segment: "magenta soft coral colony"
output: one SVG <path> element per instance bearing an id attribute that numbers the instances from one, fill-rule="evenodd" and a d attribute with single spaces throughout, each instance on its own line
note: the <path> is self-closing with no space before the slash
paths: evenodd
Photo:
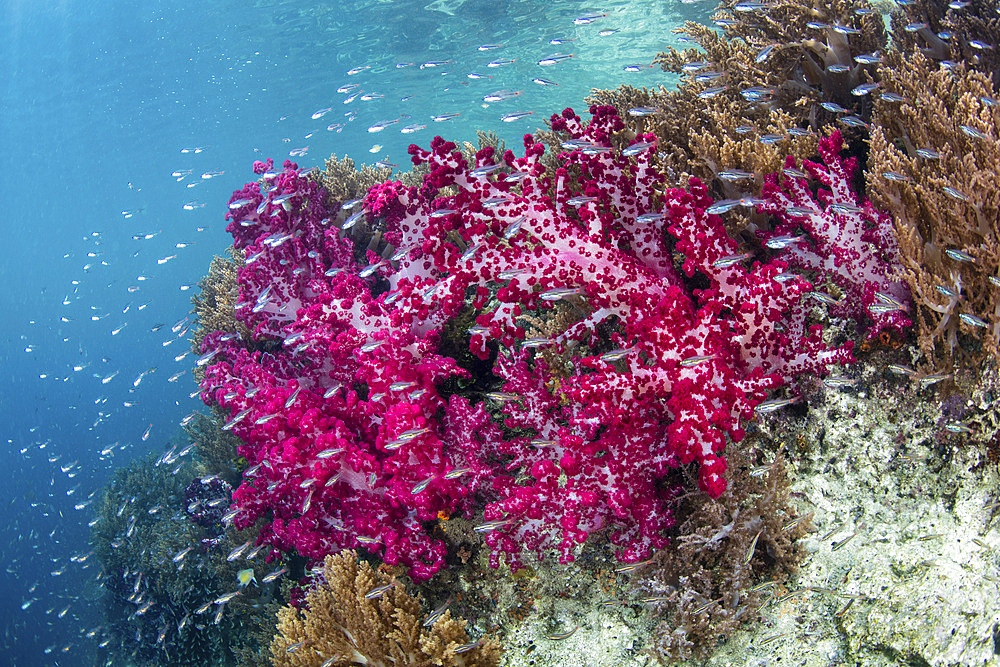
<path id="1" fill-rule="evenodd" d="M 779 221 L 772 233 L 762 235 L 770 239 L 784 239 L 790 244 L 783 257 L 792 269 L 815 271 L 822 278 L 835 284 L 845 295 L 829 309 L 832 315 L 872 321 L 871 333 L 887 330 L 899 333 L 912 324 L 906 314 L 910 304 L 910 292 L 906 283 L 894 273 L 899 264 L 899 247 L 890 215 L 877 211 L 869 201 L 858 202 L 850 186 L 856 172 L 857 158 L 840 158 L 843 142 L 839 130 L 820 141 L 819 150 L 823 163 L 804 161 L 804 173 L 797 172 L 793 158 L 788 158 L 785 172 L 767 177 L 758 209 L 776 215 Z M 807 233 L 809 243 L 793 241 L 788 235 L 801 228 Z M 817 201 L 812 196 L 806 174 L 821 184 Z"/>
<path id="2" fill-rule="evenodd" d="M 560 168 L 548 175 L 542 163 L 543 147 L 526 135 L 524 157 L 481 150 L 469 165 L 454 145 L 436 137 L 428 151 L 411 145 L 412 162 L 430 166 L 419 188 L 388 181 L 372 188 L 362 203 L 367 219 L 384 234 L 392 257 L 368 256 L 368 267 L 355 263 L 352 245 L 331 222 L 339 212 L 324 209 L 321 190 L 287 161 L 279 174 L 257 162 L 259 179 L 232 197 L 229 229 L 246 257 L 236 315 L 256 332 L 253 344 L 220 333 L 205 339 L 204 401 L 227 408 L 249 466 L 234 497 L 239 528 L 267 518 L 261 541 L 317 560 L 344 547 L 364 549 L 409 568 L 414 578 L 430 578 L 442 565 L 446 549 L 425 523 L 455 513 L 480 522 L 496 566 L 504 553 L 515 568 L 526 552 L 557 549 L 565 561 L 591 533 L 602 531 L 619 547 L 621 560 L 635 563 L 666 544 L 672 493 L 664 479 L 671 468 L 697 462 L 701 488 L 714 497 L 725 491 L 723 448 L 743 438 L 741 424 L 770 393 L 802 373 L 825 373 L 830 365 L 852 362 L 851 346 L 828 348 L 816 327 L 806 329 L 802 297 L 813 288 L 778 259 L 745 268 L 738 243 L 727 235 L 703 184 L 693 179 L 688 190 L 666 189 L 652 162 L 657 148 L 652 135 L 638 137 L 624 151 L 612 148 L 611 135 L 624 127 L 613 107 L 595 107 L 586 125 L 569 109 L 551 122 L 565 138 Z M 469 332 L 471 350 L 484 360 L 494 359 L 491 377 L 479 377 L 471 400 L 445 389 L 450 378 L 473 379 L 439 344 L 443 328 L 468 302 L 481 314 Z M 524 314 L 544 315 L 560 300 L 577 314 L 573 325 L 547 339 L 526 338 Z M 550 368 L 539 352 L 545 345 L 559 353 L 560 368 Z M 674 254 L 683 255 L 683 277 L 674 270 Z M 794 206 L 776 197 L 770 207 Z"/>

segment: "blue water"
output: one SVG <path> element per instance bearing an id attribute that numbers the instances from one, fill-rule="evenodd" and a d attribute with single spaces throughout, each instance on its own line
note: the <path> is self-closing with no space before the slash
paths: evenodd
<path id="1" fill-rule="evenodd" d="M 170 328 L 189 313 L 191 297 L 211 258 L 230 245 L 223 218 L 230 193 L 251 177 L 251 161 L 306 150 L 297 160 L 301 166 L 319 165 L 332 153 L 368 163 L 381 159 L 407 167 L 407 144 L 427 145 L 436 133 L 455 141 L 475 139 L 475 129 L 494 130 L 514 148 L 550 114 L 570 105 L 583 110 L 582 98 L 594 87 L 674 85 L 657 67 L 625 73 L 625 65 L 649 63 L 657 51 L 677 42 L 670 30 L 687 19 L 707 22 L 712 6 L 702 3 L 440 0 L 430 5 L 417 2 L 106 2 L 3 0 L 0 10 L 0 140 L 5 168 L 2 225 L 4 261 L 0 265 L 3 344 L 1 348 L 4 483 L 0 487 L 0 665 L 93 664 L 97 639 L 84 636 L 102 623 L 97 559 L 71 560 L 90 551 L 88 522 L 112 471 L 137 457 L 164 450 L 181 417 L 198 408 L 190 354 L 176 362 L 190 344 Z M 383 97 L 347 104 L 337 88 L 351 83 Z M 499 88 L 523 91 L 512 100 L 486 105 L 481 97 Z M 574 56 L 549 68 L 536 61 L 555 52 Z M 590 25 L 574 26 L 574 19 L 591 11 L 607 15 Z M 533 116 L 505 124 L 502 114 L 532 110 Z M 379 133 L 367 129 L 381 120 L 400 120 Z M 461 113 L 451 121 L 434 123 L 431 115 Z M 398 130 L 409 123 L 428 127 L 408 135 Z M 486 66 L 499 57 L 516 60 L 503 68 Z M 544 86 L 531 82 L 537 76 L 560 84 Z"/>

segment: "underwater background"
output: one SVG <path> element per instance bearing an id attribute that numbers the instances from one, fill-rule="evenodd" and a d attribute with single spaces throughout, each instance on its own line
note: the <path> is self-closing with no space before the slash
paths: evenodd
<path id="1" fill-rule="evenodd" d="M 190 297 L 210 260 L 230 245 L 223 217 L 228 194 L 248 178 L 252 161 L 309 146 L 299 164 L 320 166 L 328 155 L 351 156 L 360 164 L 383 159 L 407 167 L 406 145 L 443 133 L 454 139 L 475 140 L 475 129 L 493 130 L 514 145 L 553 111 L 576 103 L 594 87 L 612 87 L 622 80 L 649 86 L 672 79 L 657 68 L 626 75 L 621 67 L 650 59 L 672 37 L 668 29 L 686 19 L 708 19 L 709 5 L 606 3 L 597 8 L 580 2 L 260 2 L 42 3 L 5 0 L 0 15 L 2 78 L 0 142 L 12 181 L 4 218 L 3 304 L 6 322 L 2 349 L 4 437 L 1 465 L 10 472 L 2 487 L 6 511 L 1 519 L 3 654 L 13 664 L 90 664 L 96 642 L 72 639 L 103 621 L 94 565 L 82 570 L 68 559 L 88 551 L 92 502 L 111 472 L 137 457 L 165 450 L 182 417 L 201 406 L 189 373 L 170 383 L 172 374 L 191 368 L 193 359 L 173 360 L 190 346 L 169 329 L 191 311 Z M 375 122 L 402 114 L 427 123 L 428 129 L 408 136 L 393 128 L 374 135 L 365 130 Z M 547 41 L 571 37 L 573 59 L 548 70 L 535 62 L 560 48 Z M 354 82 L 384 98 L 345 105 L 336 88 Z M 483 108 L 482 95 L 506 87 L 525 90 L 520 100 Z M 600 26 L 575 26 L 572 20 L 595 9 L 607 14 Z M 536 114 L 513 124 L 498 119 L 513 106 Z M 395 69 L 398 62 L 449 61 L 437 68 Z M 503 70 L 485 68 L 496 54 L 518 60 Z M 429 115 L 461 113 L 444 125 L 430 122 Z M 538 86 L 529 79 L 548 74 L 559 86 Z M 476 70 L 492 75 L 492 80 L 467 79 Z M 479 52 L 478 46 L 503 43 L 502 50 Z M 613 36 L 598 37 L 598 29 L 619 28 Z M 368 66 L 368 70 L 348 77 L 349 69 Z M 314 121 L 314 111 L 334 108 Z M 156 368 L 135 387 L 138 375 Z M 67 474 L 59 468 L 77 462 Z"/>
<path id="2" fill-rule="evenodd" d="M 994 522 L 999 424 L 996 406 L 997 254 L 995 101 L 984 92 L 959 106 L 919 104 L 932 118 L 956 112 L 955 133 L 992 146 L 987 168 L 932 183 L 944 196 L 938 200 L 874 195 L 906 180 L 886 158 L 878 176 L 859 174 L 850 185 L 882 207 L 914 210 L 931 260 L 908 250 L 898 269 L 906 296 L 876 297 L 877 307 L 910 312 L 915 326 L 875 325 L 864 307 L 807 316 L 826 325 L 820 357 L 793 391 L 769 399 L 760 387 L 738 425 L 727 431 L 728 496 L 683 455 L 666 460 L 656 493 L 670 502 L 673 551 L 622 559 L 595 526 L 577 564 L 525 559 L 528 567 L 489 568 L 482 534 L 506 529 L 500 516 L 438 516 L 449 554 L 437 578 L 407 577 L 407 567 L 341 554 L 327 561 L 323 584 L 302 555 L 257 549 L 254 526 L 237 534 L 222 516 L 249 463 L 230 432 L 241 418 L 232 404 L 214 412 L 202 401 L 209 349 L 193 349 L 212 328 L 192 315 L 192 297 L 235 285 L 220 277 L 202 292 L 211 261 L 234 246 L 226 218 L 255 161 L 292 159 L 305 172 L 333 156 L 409 172 L 409 144 L 427 148 L 434 136 L 481 146 L 477 131 L 492 132 L 520 158 L 523 134 L 544 131 L 550 116 L 570 106 L 584 117 L 592 93 L 636 124 L 683 81 L 708 105 L 721 99 L 714 71 L 682 50 L 707 45 L 726 27 L 712 2 L 381 2 L 45 3 L 5 0 L 0 5 L 0 142 L 8 167 L 4 215 L 2 397 L 4 482 L 0 486 L 0 665 L 271 664 L 342 664 L 304 653 L 309 641 L 290 610 L 333 605 L 349 590 L 358 594 L 344 618 L 357 618 L 365 603 L 381 604 L 383 628 L 365 627 L 371 638 L 392 633 L 391 610 L 404 609 L 417 634 L 432 626 L 446 664 L 645 664 L 684 659 L 768 665 L 779 651 L 798 664 L 1000 664 L 1000 626 Z M 779 124 L 844 129 L 847 155 L 867 157 L 873 74 L 889 49 L 884 32 L 867 53 L 848 50 L 847 61 L 872 68 L 844 90 L 820 76 L 814 84 L 826 106 Z M 889 30 L 891 12 L 925 12 L 928 22 L 968 9 L 979 18 L 967 61 L 932 52 L 943 70 L 966 65 L 976 86 L 990 85 L 997 3 L 968 3 L 832 4 L 829 12 Z M 977 282 L 954 277 L 970 262 L 983 269 L 975 314 L 948 319 L 929 293 L 949 294 L 914 267 L 944 263 L 935 247 L 956 252 L 953 289 L 975 293 Z M 727 144 L 717 156 L 668 171 L 670 188 L 691 173 L 706 180 L 716 201 L 744 207 L 731 185 L 741 178 L 738 150 Z M 793 40 L 762 42 L 757 34 L 730 52 L 730 67 L 765 70 Z M 927 201 L 967 203 L 977 239 L 936 231 Z M 775 35 L 808 13 L 747 1 L 725 3 L 735 18 L 775 11 Z M 787 154 L 817 160 L 815 144 L 794 133 Z M 895 32 L 911 40 L 928 28 L 910 13 Z M 682 126 L 697 114 L 678 104 L 660 124 Z M 777 89 L 742 89 L 744 103 L 768 102 Z M 854 33 L 826 26 L 831 53 Z M 732 553 L 701 560 L 715 544 L 731 535 Z M 745 241 L 757 231 L 748 214 L 733 235 Z M 715 358 L 707 354 L 677 358 L 686 369 Z M 718 269 L 748 258 L 734 253 L 708 263 Z M 470 625 L 437 620 L 448 607 Z M 277 613 L 282 608 L 283 635 L 270 644 Z M 748 246 L 773 259 L 763 235 Z M 675 33 L 687 20 L 714 28 Z M 852 350 L 857 362 L 827 376 Z M 884 142 L 901 151 L 916 149 L 898 137 Z M 609 92 L 621 86 L 660 90 L 655 93 Z M 360 652 L 392 652 L 374 640 Z M 731 137 L 748 132 L 727 117 Z M 705 470 L 719 459 L 693 457 Z"/>

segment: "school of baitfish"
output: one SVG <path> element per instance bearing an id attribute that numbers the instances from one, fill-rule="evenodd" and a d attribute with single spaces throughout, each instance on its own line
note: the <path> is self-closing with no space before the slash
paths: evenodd
<path id="1" fill-rule="evenodd" d="M 24 457 L 40 450 L 51 469 L 49 489 L 30 492 L 30 507 L 39 511 L 50 531 L 15 521 L 18 537 L 11 549 L 49 561 L 49 580 L 25 581 L 19 609 L 26 614 L 42 608 L 51 630 L 34 630 L 53 639 L 43 652 L 48 660 L 89 654 L 94 646 L 129 651 L 129 643 L 159 645 L 168 660 L 177 636 L 219 623 L 249 588 L 276 587 L 289 568 L 280 558 L 267 565 L 260 556 L 264 548 L 249 541 L 222 550 L 221 543 L 184 545 L 172 553 L 157 555 L 156 567 L 203 568 L 207 557 L 232 564 L 235 573 L 229 590 L 199 590 L 193 585 L 183 592 L 190 603 L 181 616 L 164 613 L 152 598 L 148 576 L 140 564 L 116 574 L 100 570 L 89 547 L 74 548 L 60 537 L 69 521 L 94 529 L 101 518 L 78 520 L 74 512 L 87 512 L 99 499 L 100 486 L 77 480 L 95 478 L 119 458 L 153 450 L 152 436 L 165 438 L 175 424 L 150 422 L 131 437 L 108 438 L 88 454 L 65 455 L 51 439 L 40 438 L 41 428 L 32 429 L 36 442 L 16 447 Z M 583 29 L 603 39 L 628 40 L 629 25 L 609 25 L 615 14 L 596 12 L 563 18 L 566 32 L 539 38 L 537 48 L 512 51 L 502 43 L 485 43 L 455 50 L 448 58 L 360 63 L 331 75 L 343 77 L 334 97 L 278 118 L 279 124 L 294 118 L 330 122 L 296 137 L 281 137 L 288 156 L 301 159 L 311 153 L 308 143 L 291 148 L 287 144 L 318 140 L 318 132 L 341 134 L 357 128 L 358 136 L 394 132 L 407 137 L 464 116 L 469 110 L 497 107 L 496 121 L 506 124 L 547 115 L 577 101 L 545 97 L 560 86 L 559 68 L 581 60 L 571 48 Z M 150 333 L 162 336 L 155 345 L 178 350 L 171 358 L 178 367 L 161 372 L 156 365 L 137 371 L 113 361 L 118 337 L 148 309 L 164 315 L 152 299 L 142 299 L 144 285 L 157 278 L 157 267 L 169 266 L 197 245 L 190 235 L 174 238 L 174 230 L 149 228 L 145 206 L 130 206 L 120 211 L 136 273 L 106 278 L 114 269 L 120 238 L 98 231 L 84 235 L 82 245 L 64 252 L 65 261 L 82 261 L 82 274 L 70 284 L 61 304 L 67 311 L 58 320 L 69 331 L 83 321 L 106 327 L 105 344 L 95 356 L 79 345 L 80 361 L 67 368 L 43 369 L 38 375 L 41 381 L 65 383 L 78 374 L 95 378 L 93 406 L 74 406 L 94 433 L 120 411 L 156 399 L 150 385 L 161 378 L 177 383 L 193 368 L 211 364 L 214 351 L 194 359 L 188 338 L 196 324 L 190 315 L 149 327 Z M 213 155 L 208 142 L 176 149 L 188 163 L 164 175 L 184 190 L 177 211 L 200 212 L 207 204 L 190 194 L 227 173 L 217 165 L 193 166 Z M 404 104 L 421 96 L 399 87 L 401 72 L 414 79 L 438 76 L 442 92 L 464 91 L 464 103 L 438 109 L 429 102 L 422 108 L 385 117 L 378 105 L 391 99 Z M 143 503 L 132 496 L 117 509 L 123 528 L 110 543 L 120 549 L 136 538 L 137 516 L 143 513 L 160 521 L 185 521 L 201 507 Z M 114 626 L 81 624 L 92 602 L 80 592 L 86 579 L 121 597 L 131 612 Z M 126 304 L 115 311 L 107 306 L 80 303 L 86 282 L 97 274 L 124 290 Z M 175 476 L 184 475 L 197 451 L 197 443 L 169 446 L 155 462 Z M 719 81 L 700 94 L 707 99 L 726 90 L 724 71 L 710 71 L 706 62 L 686 65 L 685 72 L 701 81 Z M 219 193 L 212 194 L 212 216 L 192 229 L 195 234 L 223 225 Z M 223 510 L 222 523 L 230 526 L 235 515 L 229 495 L 194 502 Z M 889 369 L 925 386 L 945 379 L 946 374 L 920 374 L 902 365 Z M 10 646 L 29 629 L 28 617 L 7 620 L 4 641 Z M 708 211 L 721 214 L 740 206 L 754 206 L 755 199 L 744 197 L 716 202 Z M 779 410 L 797 399 L 776 397 L 761 403 L 756 410 L 761 415 Z M 851 91 L 855 96 L 878 95 L 890 102 L 903 101 L 867 83 Z M 6 551 L 7 572 L 17 577 L 25 568 L 22 555 Z M 614 67 L 623 76 L 651 70 L 650 62 L 629 62 Z M 821 105 L 850 124 L 864 125 L 844 108 L 829 102 Z M 749 101 L 766 101 L 773 91 L 763 87 L 738 91 Z M 733 169 L 720 171 L 719 177 L 734 184 L 757 175 Z M 799 242 L 799 236 L 770 238 L 767 246 L 778 251 Z M 541 298 L 552 301 L 579 296 L 575 290 L 550 290 Z M 734 10 L 748 12 L 767 11 L 765 3 L 742 2 Z M 832 388 L 848 386 L 854 381 L 834 374 L 823 381 Z M 753 258 L 748 252 L 717 260 L 724 267 Z M 475 526 L 478 533 L 490 532 L 506 523 L 502 518 Z M 937 289 L 950 298 L 961 299 L 959 289 L 941 284 Z M 765 62 L 779 45 L 772 44 L 758 52 L 757 62 Z M 428 626 L 443 614 L 451 598 L 427 616 Z M 656 114 L 655 107 L 630 108 L 632 117 Z M 975 261 L 958 249 L 945 251 L 956 261 Z M 394 582 L 368 592 L 373 600 L 398 584 Z M 557 642 L 574 634 L 576 627 L 546 637 Z M 879 63 L 878 52 L 856 57 L 860 63 Z M 605 353 L 608 362 L 625 357 L 628 348 Z M 406 432 L 387 448 L 397 447 L 420 433 Z M 693 357 L 680 362 L 686 367 L 709 361 L 711 357 Z M 182 293 L 195 289 L 197 276 L 177 286 Z M 552 342 L 541 338 L 524 341 L 525 347 L 541 347 Z M 982 320 L 966 314 L 960 316 L 972 326 L 987 326 Z M 495 392 L 489 396 L 497 401 L 518 400 L 516 396 Z M 169 249 L 154 256 L 145 251 L 146 243 Z M 940 157 L 928 148 L 916 151 L 926 161 Z M 25 353 L 36 352 L 38 345 L 22 336 Z M 76 532 L 76 546 L 87 543 L 87 530 Z M 848 26 L 832 26 L 847 37 L 858 32 Z M 356 211 L 343 226 L 348 229 L 364 212 Z M 246 413 L 236 415 L 223 427 L 230 430 Z M 820 303 L 834 302 L 830 295 L 812 294 Z M 956 422 L 946 427 L 958 433 L 969 428 Z M 535 108 L 514 107 L 530 96 Z M 949 197 L 964 198 L 959 189 L 949 186 Z M 152 618 L 153 633 L 137 629 Z M 634 571 L 640 563 L 620 567 L 620 574 Z M 396 169 L 386 156 L 375 164 Z M 884 308 L 900 307 L 886 294 Z M 196 417 L 193 412 L 179 421 L 183 427 Z M 542 448 L 553 444 L 536 439 L 531 445 Z M 214 479 L 208 476 L 196 480 L 207 487 Z M 608 150 L 604 147 L 566 146 L 588 150 Z M 131 193 L 141 193 L 143 188 L 128 183 Z M 568 204 L 581 205 L 588 199 L 582 196 Z M 382 146 L 375 143 L 369 152 L 380 153 Z M 235 189 L 239 176 L 225 186 Z M 781 138 L 764 135 L 763 143 Z M 789 168 L 790 176 L 807 176 Z M 746 557 L 752 558 L 756 537 Z M 973 138 L 976 130 L 961 128 Z M 319 454 L 333 457 L 335 449 Z M 587 67 L 606 67 L 592 61 Z"/>

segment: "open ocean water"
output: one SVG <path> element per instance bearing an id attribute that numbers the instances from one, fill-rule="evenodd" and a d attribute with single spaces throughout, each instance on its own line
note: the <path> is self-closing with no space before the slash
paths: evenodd
<path id="1" fill-rule="evenodd" d="M 689 19 L 707 23 L 711 7 L 707 3 L 445 0 L 432 2 L 141 2 L 1 0 L 0 5 L 0 140 L 6 172 L 2 220 L 2 434 L 0 498 L 0 665 L 90 665 L 104 636 L 99 569 L 88 542 L 97 496 L 115 469 L 140 456 L 164 451 L 183 417 L 199 407 L 185 327 L 192 296 L 211 259 L 232 244 L 223 219 L 230 193 L 252 178 L 250 164 L 265 157 L 321 166 L 328 155 L 351 156 L 359 164 L 384 160 L 408 169 L 407 144 L 427 145 L 436 133 L 454 141 L 475 140 L 475 130 L 495 131 L 513 148 L 551 114 L 571 105 L 583 112 L 582 98 L 594 87 L 673 85 L 674 79 L 649 63 L 667 44 L 678 44 L 670 29 Z M 487 105 L 482 96 L 501 88 L 521 92 L 511 99 Z M 573 57 L 546 68 L 537 61 L 557 52 Z M 515 122 L 502 122 L 503 114 L 533 111 Z M 398 121 L 375 133 L 368 128 L 386 120 Z M 449 121 L 433 122 L 432 115 L 460 114 Z M 582 26 L 575 18 L 601 14 Z M 404 135 L 406 125 L 427 125 Z M 499 58 L 514 62 L 489 68 Z"/>

